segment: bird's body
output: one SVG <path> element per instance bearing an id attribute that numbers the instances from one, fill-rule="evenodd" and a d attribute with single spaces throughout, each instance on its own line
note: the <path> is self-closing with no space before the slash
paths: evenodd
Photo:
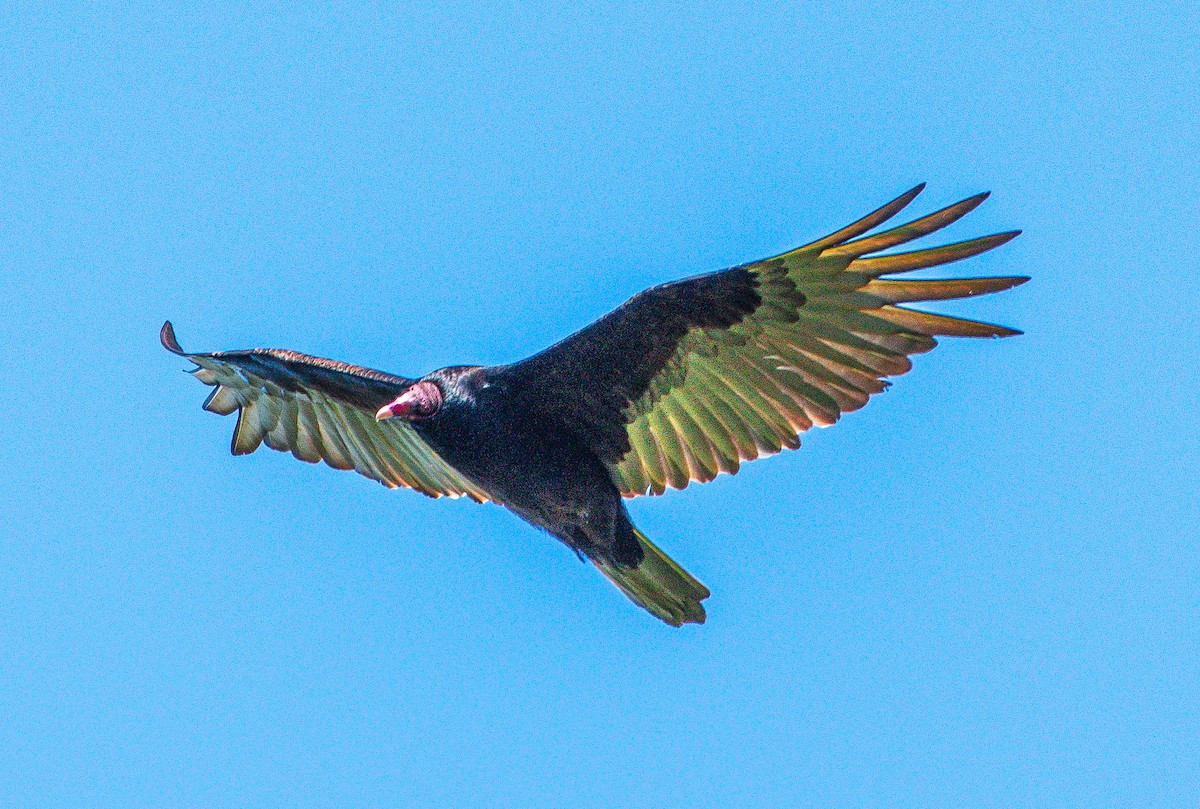
<path id="1" fill-rule="evenodd" d="M 274 348 L 189 355 L 179 345 L 169 322 L 162 329 L 162 344 L 197 363 L 196 376 L 215 388 L 204 407 L 219 414 L 240 413 L 233 440 L 233 454 L 251 453 L 262 443 L 307 461 L 358 471 L 391 487 L 406 486 L 432 496 L 463 496 L 500 503 L 590 560 L 631 599 L 671 625 L 704 621 L 708 590 L 640 533 L 631 522 L 622 498 L 654 494 L 737 471 L 741 462 L 799 446 L 799 434 L 813 426 L 828 426 L 887 386 L 883 378 L 910 370 L 909 355 L 932 349 L 935 335 L 997 337 L 1019 333 L 1004 327 L 921 312 L 898 305 L 906 302 L 960 298 L 1008 289 L 1028 279 L 1021 277 L 902 281 L 880 277 L 948 263 L 995 248 L 1017 234 L 1010 232 L 907 253 L 877 254 L 942 228 L 975 208 L 987 195 L 979 195 L 893 229 L 865 236 L 915 198 L 921 186 L 829 236 L 780 256 L 647 289 L 591 325 L 532 357 L 503 367 L 449 366 L 416 380 Z"/>
<path id="2" fill-rule="evenodd" d="M 617 564 L 636 565 L 642 557 L 623 501 L 601 460 L 572 432 L 560 429 L 535 410 L 526 407 L 519 383 L 509 383 L 502 370 L 474 367 L 443 369 L 432 375 L 447 393 L 439 413 L 433 418 L 413 422 L 414 429 L 443 459 L 488 492 L 488 496 L 586 556 L 607 558 Z"/>

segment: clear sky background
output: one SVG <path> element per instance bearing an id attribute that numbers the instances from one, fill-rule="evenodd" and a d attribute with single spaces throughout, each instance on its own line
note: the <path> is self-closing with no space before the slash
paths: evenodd
<path id="1" fill-rule="evenodd" d="M 1194 3 L 986 3 L 608 4 L 270 4 L 19 4 L 0 15 L 0 798 L 4 806 L 762 807 L 1200 805 L 1200 409 L 1199 405 L 1200 16 Z M 647 285 L 774 254 L 840 227 L 924 179 L 919 214 L 987 189 L 994 197 L 946 234 L 951 240 L 1022 227 L 1019 240 L 954 268 L 959 274 L 1031 274 L 1032 283 L 1003 295 L 935 308 L 1024 328 L 1023 338 L 946 342 L 864 410 L 734 477 L 630 505 L 641 528 L 713 589 L 707 626 L 673 630 L 636 608 L 568 550 L 497 507 L 428 499 L 268 451 L 230 457 L 232 422 L 199 409 L 206 392 L 157 341 L 168 316 L 190 350 L 279 346 L 415 375 L 449 363 L 514 361 L 583 326 Z"/>

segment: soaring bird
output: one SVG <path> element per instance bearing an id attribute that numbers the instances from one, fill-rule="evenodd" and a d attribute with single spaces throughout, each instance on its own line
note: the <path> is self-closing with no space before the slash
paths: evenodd
<path id="1" fill-rule="evenodd" d="M 799 435 L 814 426 L 829 426 L 889 385 L 884 379 L 911 370 L 910 355 L 932 350 L 938 336 L 1003 337 L 1021 333 L 1006 327 L 919 311 L 901 304 L 967 297 L 1006 290 L 1027 281 L 1028 277 L 990 277 L 941 280 L 894 280 L 886 276 L 953 262 L 1000 246 L 1020 233 L 1011 231 L 927 249 L 894 253 L 881 252 L 939 230 L 976 208 L 988 194 L 980 194 L 897 227 L 870 233 L 906 207 L 923 189 L 923 184 L 833 234 L 772 258 L 651 287 L 592 324 L 532 357 L 503 366 L 450 365 L 414 379 L 277 348 L 189 354 L 182 349 L 168 320 L 159 334 L 164 347 L 196 364 L 191 373 L 213 389 L 203 408 L 222 415 L 239 413 L 231 447 L 234 455 L 251 454 L 260 444 L 338 469 L 352 469 L 391 488 L 408 487 L 432 497 L 462 497 L 501 504 L 589 560 L 632 601 L 672 626 L 704 622 L 708 590 L 632 525 L 623 500 L 737 473 L 740 463 L 800 446 Z"/>

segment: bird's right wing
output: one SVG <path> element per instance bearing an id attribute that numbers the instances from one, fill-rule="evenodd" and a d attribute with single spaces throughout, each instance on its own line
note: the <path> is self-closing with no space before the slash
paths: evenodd
<path id="1" fill-rule="evenodd" d="M 579 435 L 607 465 L 618 490 L 630 497 L 711 480 L 720 472 L 735 473 L 741 462 L 799 446 L 799 434 L 814 426 L 828 426 L 885 388 L 885 377 L 903 374 L 912 367 L 908 356 L 933 349 L 937 336 L 998 337 L 1020 333 L 1005 327 L 910 309 L 900 304 L 969 297 L 1008 289 L 1029 279 L 1023 277 L 899 280 L 880 277 L 949 263 L 985 252 L 1010 240 L 1017 232 L 1000 233 L 940 247 L 880 255 L 883 251 L 937 231 L 974 209 L 987 195 L 981 194 L 891 229 L 866 236 L 915 199 L 920 186 L 830 236 L 775 257 L 651 288 L 589 326 L 539 354 L 501 370 L 526 398 L 525 407 Z"/>
<path id="2" fill-rule="evenodd" d="M 165 322 L 159 335 L 164 347 L 198 365 L 192 372 L 203 383 L 214 387 L 203 408 L 220 415 L 239 414 L 232 441 L 232 454 L 250 454 L 263 443 L 275 450 L 291 452 L 298 459 L 312 463 L 323 461 L 335 469 L 352 469 L 391 488 L 408 487 L 432 497 L 468 497 L 481 503 L 492 498 L 449 465 L 402 420 L 375 421 L 375 411 L 411 386 L 413 380 L 357 366 L 278 349 L 263 349 L 189 354 L 180 347 L 170 322 Z"/>

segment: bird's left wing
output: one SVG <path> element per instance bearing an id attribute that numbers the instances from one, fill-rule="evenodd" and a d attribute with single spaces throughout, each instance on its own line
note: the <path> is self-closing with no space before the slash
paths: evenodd
<path id="1" fill-rule="evenodd" d="M 413 384 L 413 380 L 357 366 L 279 349 L 260 349 L 207 353 L 187 353 L 180 347 L 170 322 L 164 323 L 160 335 L 163 347 L 197 364 L 192 373 L 203 383 L 215 387 L 203 405 L 206 410 L 223 415 L 239 412 L 232 443 L 234 455 L 253 453 L 262 443 L 275 450 L 291 452 L 298 459 L 312 463 L 323 461 L 335 469 L 352 469 L 391 488 L 408 487 L 432 497 L 468 497 L 481 503 L 491 498 L 442 459 L 400 418 L 377 423 L 374 412 Z"/>
<path id="2" fill-rule="evenodd" d="M 973 210 L 987 195 L 983 193 L 898 227 L 865 236 L 911 202 L 924 187 L 920 186 L 830 236 L 776 257 L 651 288 L 593 324 L 533 357 L 499 370 L 525 398 L 524 406 L 575 434 L 605 462 L 619 491 L 630 497 L 711 480 L 720 472 L 735 473 L 741 462 L 799 446 L 799 434 L 815 425 L 827 427 L 886 387 L 885 378 L 910 370 L 908 355 L 932 350 L 936 336 L 1000 337 L 1020 333 L 1004 327 L 913 310 L 897 304 L 968 297 L 1008 289 L 1029 279 L 1018 277 L 894 281 L 881 276 L 944 264 L 979 254 L 1012 239 L 1014 231 L 938 247 L 894 254 L 877 253 L 936 231 Z"/>

